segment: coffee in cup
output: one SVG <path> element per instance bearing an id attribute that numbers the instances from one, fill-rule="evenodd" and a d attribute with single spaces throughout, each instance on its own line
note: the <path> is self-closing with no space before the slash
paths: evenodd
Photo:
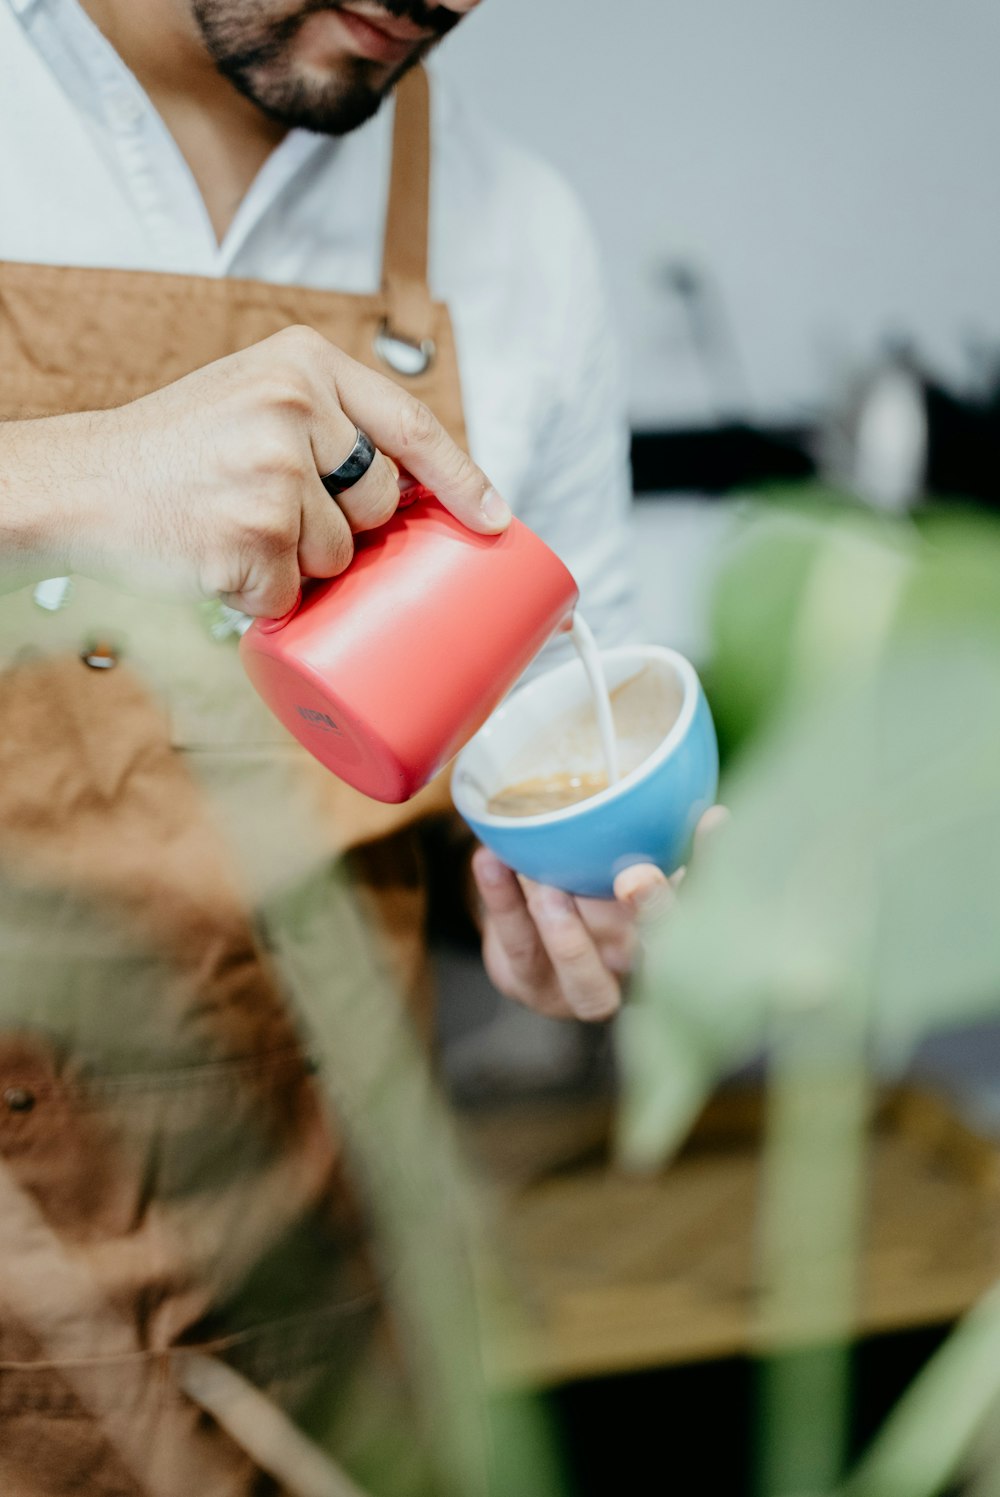
<path id="1" fill-rule="evenodd" d="M 516 818 L 544 814 L 576 804 L 607 789 L 611 782 L 606 767 L 586 768 L 585 764 L 605 752 L 598 736 L 600 724 L 593 704 L 584 702 L 560 718 L 518 757 L 523 761 L 534 753 L 540 766 L 573 760 L 577 768 L 551 768 L 510 782 L 489 797 L 487 808 L 492 816 Z M 619 777 L 638 767 L 666 737 L 680 713 L 682 694 L 676 682 L 647 665 L 608 694 L 617 752 Z"/>

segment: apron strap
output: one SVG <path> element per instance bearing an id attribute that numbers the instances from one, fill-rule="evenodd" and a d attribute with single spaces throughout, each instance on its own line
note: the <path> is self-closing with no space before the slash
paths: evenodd
<path id="1" fill-rule="evenodd" d="M 259 1468 L 275 1478 L 289 1497 L 368 1497 L 350 1478 L 345 1471 L 299 1429 L 274 1401 L 220 1359 L 205 1354 L 181 1352 L 173 1358 L 182 1388 Z"/>
<path id="2" fill-rule="evenodd" d="M 427 343 L 434 325 L 432 303 L 428 282 L 431 136 L 429 77 L 422 67 L 412 68 L 396 86 L 392 162 L 383 256 L 382 286 L 387 305 L 387 337 L 421 348 Z"/>

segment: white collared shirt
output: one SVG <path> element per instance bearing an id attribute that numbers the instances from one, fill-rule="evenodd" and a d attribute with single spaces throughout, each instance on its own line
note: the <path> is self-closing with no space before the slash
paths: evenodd
<path id="1" fill-rule="evenodd" d="M 265 163 L 219 245 L 197 186 L 175 142 L 142 87 L 75 0 L 0 0 L 0 259 L 247 278 L 365 294 L 378 288 L 391 146 L 391 108 L 341 140 L 293 130 Z M 433 189 L 430 258 L 431 291 L 449 304 L 454 325 L 472 452 L 517 513 L 559 552 L 580 584 L 583 610 L 602 643 L 610 644 L 635 634 L 627 526 L 629 487 L 624 399 L 593 238 L 573 194 L 552 170 L 498 137 L 437 78 L 433 82 Z"/>

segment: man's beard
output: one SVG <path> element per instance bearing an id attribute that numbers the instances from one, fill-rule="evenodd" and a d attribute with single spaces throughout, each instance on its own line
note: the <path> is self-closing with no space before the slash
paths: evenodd
<path id="1" fill-rule="evenodd" d="M 370 119 L 399 78 L 420 60 L 461 19 L 458 13 L 425 4 L 423 0 L 379 0 L 382 9 L 393 16 L 405 18 L 433 35 L 425 42 L 416 44 L 411 55 L 387 75 L 384 66 L 360 57 L 346 56 L 334 68 L 322 75 L 297 63 L 293 51 L 296 36 L 310 15 L 340 8 L 337 0 L 305 0 L 296 12 L 268 20 L 266 9 L 250 0 L 191 0 L 194 16 L 205 43 L 219 71 L 266 115 L 288 126 L 333 135 L 345 135 Z"/>

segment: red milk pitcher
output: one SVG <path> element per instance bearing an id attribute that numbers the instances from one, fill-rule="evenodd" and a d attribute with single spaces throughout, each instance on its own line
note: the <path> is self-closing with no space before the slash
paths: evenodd
<path id="1" fill-rule="evenodd" d="M 544 542 L 515 518 L 502 534 L 486 536 L 470 532 L 426 490 L 414 485 L 404 492 L 403 505 L 382 528 L 357 535 L 354 560 L 334 579 L 306 583 L 300 605 L 281 621 L 256 620 L 240 643 L 243 664 L 255 689 L 288 730 L 335 775 L 375 800 L 398 803 L 410 798 L 448 762 L 483 723 L 551 635 L 570 624 L 579 593 L 570 572 Z"/>

